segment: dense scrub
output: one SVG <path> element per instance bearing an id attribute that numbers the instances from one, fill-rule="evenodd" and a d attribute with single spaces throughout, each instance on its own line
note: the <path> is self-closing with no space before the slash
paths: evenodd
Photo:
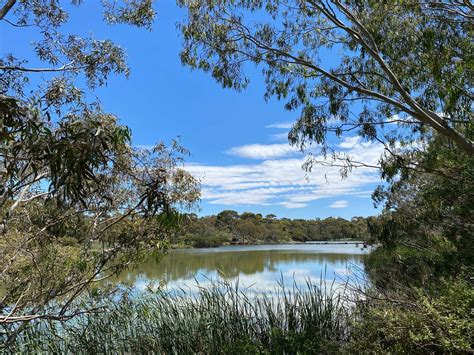
<path id="1" fill-rule="evenodd" d="M 470 284 L 457 278 L 458 280 L 440 281 L 436 291 L 431 291 L 421 288 L 414 288 L 406 292 L 387 292 L 381 295 L 377 293 L 372 294 L 365 307 L 358 307 L 359 320 L 354 323 L 352 339 L 348 346 L 353 352 L 369 351 L 375 353 L 418 353 L 422 354 L 443 353 L 466 353 L 472 351 L 474 328 L 472 317 L 472 310 L 474 306 L 474 290 Z"/>
<path id="2" fill-rule="evenodd" d="M 374 194 L 375 199 L 385 203 L 384 212 L 369 224 L 372 238 L 380 246 L 366 258 L 366 268 L 373 282 L 373 287 L 366 301 L 358 308 L 360 319 L 359 325 L 353 335 L 357 350 L 366 349 L 378 352 L 433 353 L 472 351 L 474 344 L 474 324 L 472 313 L 474 306 L 473 272 L 474 250 L 474 157 L 463 154 L 443 139 L 435 139 L 418 160 L 418 167 L 425 170 L 396 171 L 401 175 L 386 189 L 380 189 Z"/>
<path id="3" fill-rule="evenodd" d="M 199 218 L 195 215 L 189 215 L 185 233 L 173 239 L 173 243 L 197 247 L 213 247 L 225 244 L 264 244 L 315 241 L 356 240 L 365 241 L 368 237 L 368 233 L 366 219 L 362 217 L 354 217 L 350 220 L 338 218 L 315 219 L 311 220 L 297 219 L 292 220 L 287 218 L 278 219 L 272 214 L 265 216 L 248 212 L 240 214 L 231 210 L 225 210 L 215 216 L 208 216 Z"/>

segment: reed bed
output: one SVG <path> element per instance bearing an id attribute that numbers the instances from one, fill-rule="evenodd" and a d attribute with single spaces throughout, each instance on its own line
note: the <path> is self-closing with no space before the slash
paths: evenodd
<path id="1" fill-rule="evenodd" d="M 66 323 L 42 321 L 32 323 L 6 351 L 13 352 L 94 353 L 155 353 L 178 354 L 196 353 L 207 354 L 250 353 L 330 353 L 338 350 L 347 339 L 351 322 L 351 311 L 340 289 L 331 285 L 315 285 L 309 282 L 303 287 L 294 286 L 288 290 L 282 282 L 273 292 L 260 292 L 221 280 L 206 287 L 199 287 L 197 292 L 191 294 L 184 290 L 167 291 L 162 289 L 135 297 L 124 297 L 102 301 L 103 312 L 81 315 Z"/>

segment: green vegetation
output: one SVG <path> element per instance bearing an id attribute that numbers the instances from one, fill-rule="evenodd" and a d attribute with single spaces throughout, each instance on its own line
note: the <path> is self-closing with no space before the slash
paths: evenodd
<path id="1" fill-rule="evenodd" d="M 90 313 L 79 316 L 70 324 L 61 325 L 56 322 L 41 321 L 33 325 L 22 334 L 20 341 L 10 350 L 19 352 L 96 353 L 194 353 L 214 354 L 297 353 L 331 352 L 339 349 L 348 336 L 349 313 L 340 293 L 330 287 L 326 288 L 309 284 L 301 289 L 276 288 L 274 295 L 260 294 L 256 297 L 246 289 L 239 289 L 238 285 L 220 283 L 208 288 L 201 288 L 193 298 L 189 294 L 157 292 L 140 299 L 124 299 L 120 302 L 103 302 L 101 306 L 107 309 L 102 313 Z"/>
<path id="2" fill-rule="evenodd" d="M 290 143 L 313 150 L 306 166 L 309 170 L 318 163 L 339 165 L 343 176 L 360 167 L 367 167 L 361 160 L 337 152 L 338 137 L 356 134 L 385 148 L 377 166 L 387 183 L 372 195 L 385 208 L 379 217 L 351 220 L 295 221 L 227 210 L 214 217 L 190 218 L 186 231 L 176 229 L 181 221 L 180 210 L 194 206 L 199 196 L 197 181 L 179 167 L 186 151 L 175 142 L 170 149 L 159 143 L 152 151 L 130 148 L 130 131 L 79 89 L 76 81 L 85 82 L 90 90 L 105 85 L 110 73 L 129 75 L 123 50 L 110 41 L 62 35 L 61 30 L 68 17 L 57 1 L 7 1 L 0 2 L 0 21 L 8 14 L 10 26 L 37 26 L 43 38 L 35 44 L 35 53 L 49 68 L 27 67 L 28 59 L 6 54 L 0 58 L 0 338 L 7 351 L 93 352 L 136 351 L 224 353 L 231 352 L 268 353 L 355 352 L 396 353 L 460 353 L 473 351 L 474 158 L 472 1 L 400 1 L 250 0 L 246 1 L 178 0 L 188 13 L 181 26 L 184 40 L 181 58 L 185 65 L 208 72 L 224 87 L 240 90 L 248 86 L 247 62 L 262 67 L 267 87 L 266 96 L 284 100 L 286 109 L 301 112 L 289 135 Z M 370 241 L 380 246 L 365 261 L 372 284 L 349 310 L 338 294 L 311 286 L 306 290 L 253 299 L 229 286 L 201 290 L 198 296 L 156 294 L 149 298 L 112 300 L 91 285 L 141 260 L 143 255 L 162 250 L 169 241 L 196 246 L 212 246 L 227 243 L 263 243 L 346 238 L 367 239 L 366 222 Z M 104 19 L 108 24 L 121 23 L 150 28 L 154 15 L 151 1 L 104 2 Z M 46 71 L 40 86 L 31 88 L 32 74 Z M 103 298 L 97 304 L 92 296 L 81 305 L 76 298 L 89 292 Z M 336 63 L 328 68 L 322 58 L 333 53 Z"/>
<path id="3" fill-rule="evenodd" d="M 342 218 L 332 218 L 308 220 L 298 219 L 292 220 L 287 218 L 277 219 L 275 215 L 268 215 L 264 217 L 260 214 L 246 212 L 239 215 L 236 211 L 224 210 L 216 216 L 200 217 L 190 214 L 184 228 L 185 234 L 170 240 L 176 245 L 186 245 L 196 247 L 214 247 L 226 244 L 273 244 L 295 242 L 351 240 L 363 241 L 368 239 L 367 223 L 365 218 L 355 217 L 349 221 Z"/>
<path id="4" fill-rule="evenodd" d="M 418 167 L 431 172 L 407 171 L 386 189 L 378 189 L 374 195 L 376 200 L 386 202 L 384 211 L 371 226 L 371 236 L 380 246 L 366 258 L 367 269 L 374 285 L 371 295 L 360 309 L 361 323 L 355 336 L 361 349 L 387 352 L 462 352 L 472 350 L 474 342 L 474 322 L 471 314 L 474 304 L 474 292 L 472 281 L 474 257 L 473 241 L 474 237 L 474 157 L 466 155 L 438 136 L 431 143 L 428 149 L 419 157 Z"/>
<path id="5" fill-rule="evenodd" d="M 163 250 L 169 236 L 179 224 L 179 212 L 193 207 L 199 197 L 199 183 L 181 167 L 186 151 L 175 140 L 169 148 L 161 142 L 152 149 L 136 149 L 131 146 L 130 128 L 119 124 L 117 117 L 105 111 L 98 102 L 90 102 L 94 88 L 106 85 L 108 77 L 112 74 L 129 75 L 123 49 L 111 41 L 72 35 L 64 29 L 70 14 L 56 1 L 9 1 L 0 1 L 0 20 L 2 26 L 10 26 L 17 32 L 26 26 L 37 31 L 30 58 L 19 58 L 11 53 L 2 53 L 0 59 L 0 332 L 7 345 L 26 327 L 29 321 L 40 318 L 64 320 L 74 317 L 78 310 L 72 308 L 78 295 L 92 289 L 102 278 L 116 274 L 128 266 L 139 261 L 142 256 Z M 149 28 L 154 16 L 150 1 L 138 3 L 125 1 L 122 5 L 104 2 L 104 19 L 108 24 L 121 23 Z M 71 12 L 82 1 L 72 1 Z"/>
<path id="6" fill-rule="evenodd" d="M 348 172 L 351 168 L 365 166 L 360 157 L 349 157 L 337 149 L 337 137 L 357 134 L 366 139 L 384 144 L 388 155 L 398 154 L 401 147 L 405 150 L 417 150 L 413 143 L 430 136 L 434 132 L 451 141 L 467 154 L 474 155 L 474 143 L 466 128 L 472 118 L 472 13 L 474 6 L 471 1 L 367 0 L 349 1 L 301 0 L 198 1 L 178 0 L 179 4 L 187 11 L 187 17 L 182 21 L 181 28 L 184 40 L 181 58 L 184 64 L 210 74 L 222 87 L 243 90 L 258 71 L 251 71 L 252 63 L 262 70 L 266 85 L 265 99 L 272 97 L 285 102 L 285 109 L 292 111 L 298 110 L 300 114 L 289 135 L 290 142 L 304 149 L 311 146 L 312 152 L 308 167 L 315 163 L 329 164 L 323 157 L 331 157 Z M 397 163 L 406 166 L 408 156 Z"/>
<path id="7" fill-rule="evenodd" d="M 303 149 L 311 147 L 311 154 L 306 165 L 309 170 L 317 163 L 329 164 L 328 157 L 347 174 L 353 169 L 366 166 L 360 159 L 338 152 L 337 138 L 352 132 L 385 148 L 377 166 L 387 185 L 376 190 L 373 196 L 376 203 L 385 204 L 381 216 L 367 220 L 371 241 L 380 247 L 367 258 L 366 265 L 374 286 L 357 308 L 357 326 L 352 332 L 348 349 L 382 353 L 427 353 L 472 352 L 474 328 L 472 316 L 474 297 L 472 290 L 474 252 L 474 148 L 472 15 L 474 6 L 471 1 L 365 1 L 272 1 L 195 1 L 181 0 L 180 4 L 187 10 L 188 16 L 181 27 L 185 40 L 181 57 L 185 64 L 211 74 L 224 88 L 245 89 L 251 80 L 248 62 L 261 67 L 267 86 L 265 96 L 283 100 L 287 110 L 300 110 L 300 115 L 289 134 L 289 142 Z M 324 57 L 332 57 L 328 64 Z"/>
<path id="8" fill-rule="evenodd" d="M 473 334 L 474 328 L 472 317 L 472 311 L 474 304 L 474 292 L 471 284 L 465 281 L 459 280 L 438 281 L 435 290 L 428 288 L 413 288 L 408 292 L 398 292 L 390 291 L 380 292 L 370 295 L 371 299 L 358 309 L 359 314 L 352 330 L 352 338 L 348 347 L 354 352 L 391 353 L 419 353 L 423 354 L 444 353 L 468 353 L 472 351 L 474 338 Z"/>

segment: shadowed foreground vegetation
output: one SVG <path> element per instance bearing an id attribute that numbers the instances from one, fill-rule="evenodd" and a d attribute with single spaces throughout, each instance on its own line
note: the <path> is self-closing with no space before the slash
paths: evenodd
<path id="1" fill-rule="evenodd" d="M 340 287 L 309 284 L 302 288 L 285 289 L 281 285 L 271 294 L 253 293 L 254 289 L 243 289 L 228 283 L 216 283 L 192 295 L 180 291 L 148 293 L 138 298 L 124 298 L 119 302 L 101 301 L 102 312 L 80 315 L 72 322 L 66 323 L 50 322 L 43 320 L 32 324 L 10 348 L 12 352 L 103 353 L 178 353 L 182 354 L 195 353 L 217 354 L 238 353 L 301 353 L 330 352 L 341 348 L 348 338 L 352 315 Z M 91 304 L 83 306 L 90 308 Z"/>
<path id="2" fill-rule="evenodd" d="M 93 90 L 106 85 L 110 74 L 130 74 L 122 47 L 109 40 L 77 36 L 66 31 L 70 12 L 83 1 L 74 1 L 67 11 L 57 1 L 0 1 L 1 26 L 25 27 L 39 38 L 31 43 L 34 50 L 0 55 L 0 349 L 10 352 L 93 353 L 147 352 L 168 353 L 422 353 L 473 353 L 474 265 L 474 211 L 473 18 L 474 4 L 470 0 L 304 1 L 211 1 L 177 0 L 186 13 L 180 26 L 183 37 L 182 64 L 210 73 L 224 88 L 245 89 L 256 71 L 247 71 L 250 61 L 263 70 L 267 97 L 285 101 L 285 109 L 301 112 L 288 135 L 291 144 L 302 149 L 314 148 L 304 166 L 309 170 L 319 164 L 339 166 L 344 177 L 357 168 L 377 168 L 386 184 L 373 192 L 374 202 L 383 208 L 381 214 L 352 230 L 343 220 L 324 238 L 319 222 L 291 221 L 227 211 L 211 219 L 194 219 L 187 230 L 180 229 L 182 212 L 193 210 L 199 198 L 199 182 L 182 168 L 187 151 L 176 141 L 169 148 L 160 143 L 152 149 L 133 149 L 130 128 L 120 124 L 117 116 L 103 109 Z M 198 295 L 160 293 L 122 301 L 103 295 L 85 298 L 87 294 L 100 293 L 94 285 L 174 243 L 202 246 L 298 241 L 360 237 L 367 226 L 370 237 L 366 241 L 379 247 L 366 258 L 366 269 L 371 281 L 371 290 L 361 290 L 354 308 L 349 308 L 338 292 L 308 285 L 308 290 L 254 298 L 227 285 L 201 290 Z M 108 24 L 124 24 L 151 29 L 155 13 L 152 0 L 103 2 L 104 21 Z M 342 138 L 356 139 L 357 144 L 380 144 L 384 151 L 373 165 L 362 156 L 349 157 L 340 143 Z M 330 66 L 324 59 L 330 52 L 334 61 Z M 35 73 L 49 73 L 38 80 Z"/>
<path id="3" fill-rule="evenodd" d="M 95 353 L 148 353 L 257 354 L 356 353 L 365 352 L 382 353 L 388 349 L 396 353 L 409 353 L 463 352 L 468 351 L 472 340 L 472 324 L 469 320 L 474 292 L 466 283 L 460 282 L 440 284 L 437 295 L 433 295 L 420 289 L 414 291 L 410 300 L 400 293 L 388 302 L 387 298 L 371 288 L 332 284 L 307 284 L 303 287 L 286 289 L 281 284 L 271 293 L 264 293 L 252 288 L 244 288 L 225 282 L 218 282 L 194 292 L 180 290 L 147 292 L 136 298 L 124 296 L 118 301 L 114 299 L 101 300 L 97 297 L 88 297 L 79 308 L 97 310 L 78 315 L 73 321 L 63 322 L 40 320 L 32 322 L 8 348 L 8 352 Z"/>

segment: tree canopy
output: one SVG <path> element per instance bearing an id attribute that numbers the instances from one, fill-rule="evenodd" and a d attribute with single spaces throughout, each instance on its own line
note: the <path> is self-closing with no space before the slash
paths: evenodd
<path id="1" fill-rule="evenodd" d="M 417 0 L 257 0 L 203 1 L 179 0 L 188 16 L 181 24 L 184 41 L 181 57 L 184 64 L 210 73 L 223 87 L 241 90 L 246 88 L 255 72 L 250 66 L 260 67 L 266 86 L 265 98 L 275 97 L 285 102 L 285 109 L 299 111 L 299 115 L 289 134 L 290 143 L 321 152 L 310 157 L 308 167 L 317 162 L 325 164 L 328 154 L 333 160 L 330 164 L 342 165 L 344 173 L 353 167 L 368 166 L 364 162 L 337 152 L 338 137 L 359 135 L 368 140 L 380 143 L 385 149 L 377 167 L 389 183 L 373 192 L 374 202 L 384 206 L 381 215 L 368 220 L 370 241 L 378 247 L 366 257 L 365 267 L 371 281 L 371 288 L 359 290 L 362 297 L 356 308 L 357 320 L 348 352 L 403 353 L 470 352 L 473 344 L 471 314 L 473 301 L 472 284 L 473 197 L 472 172 L 474 152 L 473 81 L 474 48 L 472 38 L 474 27 L 474 4 L 468 0 L 421 1 Z"/>
<path id="2" fill-rule="evenodd" d="M 129 264 L 140 261 L 140 253 L 164 250 L 165 241 L 180 219 L 180 210 L 192 208 L 199 197 L 199 183 L 180 166 L 188 152 L 176 141 L 169 147 L 160 142 L 152 149 L 136 149 L 131 146 L 131 130 L 120 124 L 116 116 L 105 111 L 98 102 L 90 100 L 92 90 L 107 83 L 108 77 L 113 74 L 129 75 L 124 49 L 107 39 L 85 38 L 66 32 L 63 28 L 75 6 L 80 6 L 82 1 L 73 1 L 68 6 L 54 0 L 21 1 L 0 1 L 0 26 L 11 26 L 15 31 L 36 30 L 42 39 L 32 44 L 36 57 L 20 58 L 14 53 L 4 53 L 0 60 L 0 326 L 9 339 L 24 328 L 25 322 L 39 318 L 65 320 L 83 311 L 72 307 L 77 296 L 91 290 L 94 283 L 118 272 Z M 110 24 L 122 23 L 149 29 L 154 17 L 151 1 L 103 1 L 104 21 Z"/>
<path id="3" fill-rule="evenodd" d="M 278 218 L 274 215 L 270 214 L 264 217 L 258 213 L 245 212 L 240 214 L 232 210 L 224 210 L 216 215 L 200 217 L 190 214 L 180 233 L 170 240 L 177 245 L 199 247 L 213 247 L 230 244 L 272 244 L 314 241 L 359 241 L 364 244 L 369 238 L 367 222 L 372 218 L 354 217 L 350 220 L 331 217 L 324 219 L 298 219 Z"/>
<path id="4" fill-rule="evenodd" d="M 423 149 L 423 142 L 435 132 L 459 146 L 468 155 L 474 154 L 472 105 L 473 51 L 472 37 L 474 5 L 469 1 L 420 1 L 416 0 L 396 1 L 283 0 L 245 1 L 180 0 L 179 4 L 187 10 L 187 17 L 181 24 L 184 41 L 181 57 L 184 64 L 210 73 L 222 86 L 239 90 L 244 89 L 250 82 L 249 62 L 261 67 L 266 84 L 265 97 L 275 97 L 284 101 L 287 110 L 299 110 L 300 114 L 289 135 L 290 142 L 304 148 L 312 144 L 320 145 L 323 154 L 329 153 L 351 166 L 365 165 L 356 158 L 334 154 L 334 144 L 329 137 L 355 132 L 364 137 L 384 144 L 386 156 L 391 157 Z M 405 158 L 396 160 L 401 167 L 409 157 L 405 154 Z"/>

